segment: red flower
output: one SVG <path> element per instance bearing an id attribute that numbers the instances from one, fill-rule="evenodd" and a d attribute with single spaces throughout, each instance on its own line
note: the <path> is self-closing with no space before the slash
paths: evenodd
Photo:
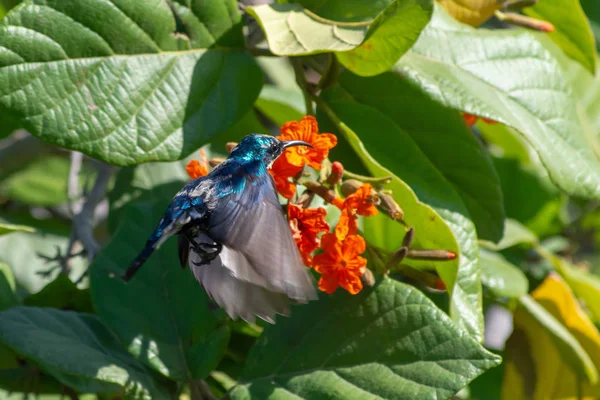
<path id="1" fill-rule="evenodd" d="M 209 173 L 208 165 L 205 154 L 204 150 L 200 150 L 201 162 L 197 160 L 192 160 L 188 163 L 186 167 L 186 171 L 192 179 L 196 179 L 200 177 L 205 176 Z"/>
<path id="2" fill-rule="evenodd" d="M 363 238 L 357 235 L 352 235 L 348 236 L 341 242 L 335 234 L 324 234 L 321 242 L 324 253 L 315 256 L 313 262 L 315 270 L 322 275 L 318 283 L 319 289 L 331 295 L 340 285 L 351 294 L 357 294 L 363 287 L 360 277 L 364 274 L 366 267 L 367 260 L 360 256 L 366 249 L 366 244 Z"/>
<path id="3" fill-rule="evenodd" d="M 321 232 L 328 232 L 330 228 L 328 224 L 325 220 L 326 212 L 325 208 L 310 208 L 306 209 L 300 206 L 293 204 L 288 204 L 288 221 L 295 241 L 306 266 L 311 267 L 313 259 L 311 253 L 319 247 L 320 241 L 317 235 Z"/>

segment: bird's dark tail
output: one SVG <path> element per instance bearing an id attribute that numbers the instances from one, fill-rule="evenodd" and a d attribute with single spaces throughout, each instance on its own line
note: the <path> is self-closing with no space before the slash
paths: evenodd
<path id="1" fill-rule="evenodd" d="M 127 283 L 137 272 L 142 266 L 155 249 L 155 242 L 149 240 L 145 248 L 141 251 L 128 268 L 123 275 L 122 278 Z"/>

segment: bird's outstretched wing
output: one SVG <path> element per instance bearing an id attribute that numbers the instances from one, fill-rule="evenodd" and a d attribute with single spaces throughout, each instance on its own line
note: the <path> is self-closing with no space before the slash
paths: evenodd
<path id="1" fill-rule="evenodd" d="M 272 179 L 267 173 L 261 180 L 248 180 L 242 190 L 221 199 L 210 216 L 208 235 L 199 234 L 194 238 L 194 242 L 217 242 L 223 245 L 222 251 L 216 259 L 205 265 L 199 265 L 202 259 L 191 249 L 189 253 L 189 263 L 196 277 L 218 304 L 224 308 L 233 319 L 239 316 L 247 321 L 254 314 L 271 322 L 275 313 L 287 314 L 289 298 L 299 302 L 306 302 L 317 298 L 314 282 L 308 270 L 303 264 L 278 200 Z"/>
<path id="2" fill-rule="evenodd" d="M 315 299 L 316 295 L 313 279 L 304 265 L 277 197 L 273 181 L 268 173 L 259 180 L 247 182 L 243 190 L 220 200 L 220 204 L 211 215 L 208 235 L 214 240 L 243 255 L 248 261 L 256 275 L 262 277 L 268 284 L 270 288 L 286 294 L 293 299 L 303 301 Z M 235 275 L 244 276 L 244 271 L 234 271 Z M 261 282 L 250 281 L 264 286 Z"/>
<path id="3" fill-rule="evenodd" d="M 242 254 L 224 246 L 217 257 L 208 263 L 203 264 L 203 259 L 190 248 L 189 255 L 189 266 L 197 280 L 201 283 L 211 298 L 225 310 L 232 319 L 240 318 L 248 322 L 254 322 L 256 316 L 270 323 L 274 323 L 275 314 L 289 315 L 289 300 L 286 294 L 280 292 L 267 289 L 268 283 L 254 272 L 252 267 Z M 201 233 L 195 239 L 195 243 L 215 243 L 210 239 Z M 233 266 L 235 273 L 228 266 Z M 236 272 L 242 272 L 241 276 Z"/>

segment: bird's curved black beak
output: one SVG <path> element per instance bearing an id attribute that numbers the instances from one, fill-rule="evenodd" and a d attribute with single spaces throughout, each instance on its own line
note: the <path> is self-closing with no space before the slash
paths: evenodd
<path id="1" fill-rule="evenodd" d="M 283 149 L 294 146 L 306 146 L 312 148 L 314 147 L 310 144 L 306 142 L 299 140 L 290 140 L 288 141 L 283 141 Z"/>

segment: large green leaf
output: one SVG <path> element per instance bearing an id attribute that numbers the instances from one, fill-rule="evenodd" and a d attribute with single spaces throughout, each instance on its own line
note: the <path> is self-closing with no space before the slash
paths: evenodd
<path id="1" fill-rule="evenodd" d="M 396 71 L 421 87 L 434 99 L 447 106 L 501 122 L 518 130 L 537 151 L 552 180 L 562 189 L 571 194 L 591 198 L 600 198 L 600 165 L 585 136 L 575 108 L 575 99 L 557 58 L 567 58 L 550 40 L 543 35 L 521 30 L 475 30 L 450 18 L 441 8 L 437 7 L 432 21 L 423 32 L 416 44 L 397 64 Z"/>
<path id="2" fill-rule="evenodd" d="M 127 165 L 154 160 L 172 160 L 182 158 L 234 124 L 250 108 L 259 92 L 263 77 L 252 57 L 238 49 L 241 42 L 240 18 L 235 1 L 217 2 L 185 1 L 173 6 L 184 31 L 178 33 L 175 16 L 164 0 L 29 0 L 10 12 L 0 23 L 0 105 L 0 114 L 8 113 L 19 120 L 31 133 L 48 142 L 80 151 L 113 164 Z M 202 14 L 202 23 L 197 17 Z"/>
<path id="3" fill-rule="evenodd" d="M 278 87 L 270 85 L 265 85 L 256 102 L 255 107 L 275 124 L 280 126 L 287 122 L 301 119 L 306 113 L 306 107 L 301 93 L 278 88 Z"/>
<path id="4" fill-rule="evenodd" d="M 70 165 L 68 159 L 64 157 L 54 156 L 50 156 L 41 158 L 8 175 L 3 181 L 0 191 L 1 195 L 9 199 L 36 206 L 52 206 L 67 202 L 68 198 L 67 193 L 67 184 Z"/>
<path id="5" fill-rule="evenodd" d="M 248 357 L 240 385 L 231 392 L 232 399 L 268 398 L 291 399 L 447 399 L 484 371 L 498 364 L 499 358 L 488 352 L 474 340 L 456 328 L 446 315 L 419 291 L 412 287 L 386 278 L 375 287 L 354 296 L 344 293 L 323 297 L 320 301 L 294 309 L 294 318 L 278 320 L 276 325 L 267 327 Z"/>
<path id="6" fill-rule="evenodd" d="M 540 170 L 532 166 L 527 166 L 515 159 L 494 157 L 493 161 L 502 186 L 506 216 L 522 224 L 528 229 L 539 236 L 545 236 L 558 233 L 562 227 L 560 214 L 566 198 L 560 192 L 547 178 L 539 174 Z"/>
<path id="7" fill-rule="evenodd" d="M 39 292 L 26 297 L 23 302 L 24 305 L 34 307 L 49 307 L 59 309 L 83 312 L 94 313 L 90 295 L 89 289 L 79 289 L 65 274 L 59 274 L 55 279 L 46 286 Z"/>
<path id="8" fill-rule="evenodd" d="M 376 77 L 367 79 L 346 72 L 340 75 L 340 85 L 352 99 L 356 102 L 376 109 L 393 121 L 397 129 L 394 134 L 381 132 L 382 138 L 377 141 L 381 150 L 375 158 L 381 160 L 403 159 L 402 164 L 412 164 L 403 154 L 404 150 L 411 156 L 416 149 L 427 159 L 425 163 L 437 171 L 437 175 L 446 182 L 444 186 L 451 186 L 460 199 L 467 209 L 470 217 L 476 227 L 479 238 L 498 242 L 502 237 L 504 214 L 502 196 L 499 179 L 486 152 L 465 124 L 461 116 L 453 110 L 445 107 L 427 97 L 423 92 L 394 73 L 386 73 Z M 403 177 L 407 171 L 397 170 L 398 165 L 383 162 L 395 174 Z M 425 178 L 431 188 L 436 187 L 441 191 L 445 191 L 442 185 Z M 423 192 L 405 178 L 420 198 L 425 199 Z M 376 135 L 372 133 L 363 139 L 367 149 L 374 150 L 369 145 L 370 139 Z"/>
<path id="9" fill-rule="evenodd" d="M 66 385 L 80 392 L 116 393 L 123 392 L 128 398 L 147 399 L 153 398 L 154 385 L 151 378 L 141 365 L 123 349 L 116 337 L 107 329 L 97 317 L 86 314 L 55 310 L 48 308 L 16 307 L 0 313 L 0 340 L 26 359 L 33 361 L 45 371 Z"/>
<path id="10" fill-rule="evenodd" d="M 481 241 L 480 244 L 484 247 L 497 251 L 506 249 L 519 244 L 525 244 L 531 246 L 537 243 L 538 239 L 536 235 L 516 220 L 512 219 L 506 219 L 504 226 L 504 234 L 501 240 L 497 244 L 486 241 Z"/>
<path id="11" fill-rule="evenodd" d="M 596 68 L 596 50 L 595 41 L 587 18 L 580 4 L 579 0 L 559 0 L 549 1 L 538 1 L 533 7 L 528 7 L 523 10 L 525 14 L 535 18 L 551 22 L 556 30 L 547 34 L 553 41 L 559 45 L 568 56 L 582 64 L 590 73 L 595 74 Z"/>
<path id="12" fill-rule="evenodd" d="M 495 297 L 518 298 L 528 293 L 529 283 L 524 273 L 516 266 L 510 263 L 499 254 L 483 249 L 480 252 L 482 273 L 481 278 L 482 282 L 490 294 Z"/>
<path id="13" fill-rule="evenodd" d="M 91 268 L 91 283 L 92 299 L 97 313 L 113 331 L 117 333 L 132 354 L 141 361 L 167 376 L 182 381 L 204 378 L 216 367 L 226 348 L 229 337 L 229 331 L 224 322 L 224 313 L 219 310 L 214 313 L 208 308 L 208 297 L 188 269 L 182 270 L 177 257 L 176 240 L 169 241 L 153 254 L 129 283 L 125 284 L 120 277 L 141 249 L 163 214 L 169 201 L 188 179 L 180 163 L 148 164 L 119 172 L 111 203 L 110 219 L 116 219 L 110 225 L 116 228 L 109 243 L 98 256 Z"/>
<path id="14" fill-rule="evenodd" d="M 63 389 L 61 383 L 51 376 L 39 371 L 39 369 L 33 365 L 16 365 L 8 369 L 0 369 L 0 400 L 64 400 L 63 398 L 57 397 L 57 393 L 61 393 Z"/>
<path id="15" fill-rule="evenodd" d="M 393 120 L 378 110 L 369 106 L 339 99 L 334 90 L 323 94 L 327 103 L 340 120 L 356 133 L 354 149 L 362 157 L 366 167 L 374 174 L 384 175 L 377 169 L 383 169 L 401 178 L 404 184 L 408 184 L 420 201 L 434 209 L 450 229 L 454 236 L 459 248 L 459 262 L 428 263 L 436 268 L 452 294 L 450 314 L 458 323 L 479 339 L 483 339 L 483 324 L 480 273 L 476 232 L 468 211 L 457 192 L 414 141 L 412 137 Z M 379 223 L 376 219 L 366 218 L 365 223 L 365 234 L 368 240 L 389 250 L 397 250 L 401 245 L 401 233 L 393 234 L 379 225 L 370 226 Z M 400 196 L 397 201 L 404 208 L 406 221 L 410 226 L 414 226 L 417 239 L 433 235 L 418 225 L 427 223 L 421 219 L 423 215 L 413 214 L 405 208 L 406 203 Z M 440 243 L 417 244 L 414 248 L 448 249 L 449 240 L 440 238 Z M 386 237 L 384 246 L 381 240 L 376 239 L 377 235 Z M 373 168 L 371 160 L 375 160 L 380 167 Z M 368 158 L 360 153 L 369 153 Z"/>
<path id="16" fill-rule="evenodd" d="M 249 13 L 257 19 L 265 32 L 270 50 L 277 55 L 293 56 L 335 51 L 342 65 L 358 74 L 368 76 L 379 74 L 387 70 L 412 46 L 431 17 L 433 7 L 431 0 L 385 0 L 372 3 L 355 11 L 342 0 L 328 1 L 325 5 L 306 0 L 307 8 L 295 3 L 262 5 L 248 8 Z"/>

